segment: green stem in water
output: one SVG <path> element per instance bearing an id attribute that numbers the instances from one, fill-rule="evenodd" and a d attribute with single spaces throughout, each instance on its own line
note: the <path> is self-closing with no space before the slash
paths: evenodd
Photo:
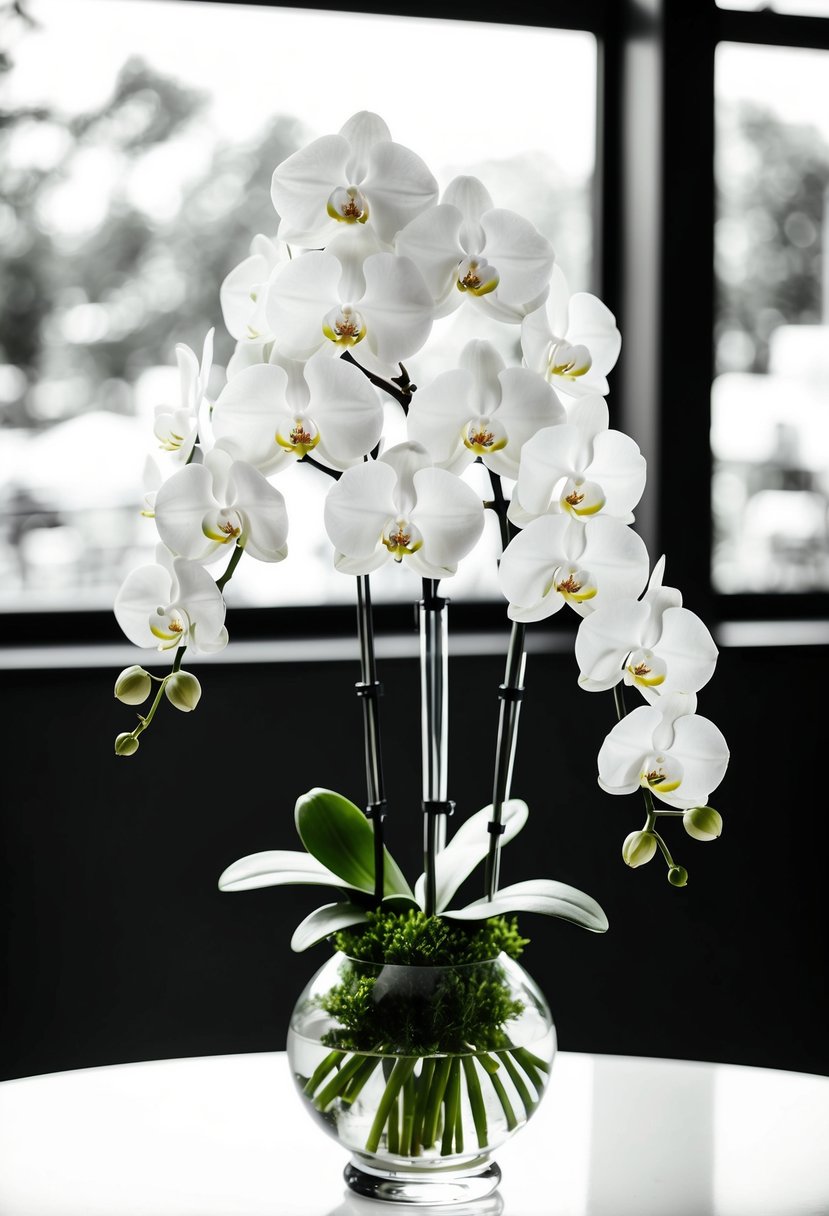
<path id="1" fill-rule="evenodd" d="M 452 1152 L 453 1137 L 455 1139 L 456 1151 L 461 1152 L 463 1147 L 462 1125 L 460 1129 L 460 1141 L 458 1141 L 458 1118 L 460 1111 L 460 1060 L 456 1057 L 451 1059 L 448 1081 L 446 1087 L 444 1100 L 445 1104 L 445 1112 L 444 1127 L 440 1151 L 442 1156 L 449 1156 Z"/>
<path id="2" fill-rule="evenodd" d="M 398 1102 L 396 1099 L 391 1106 L 386 1128 L 387 1142 L 387 1148 L 390 1154 L 398 1155 L 400 1151 L 399 1128 L 398 1116 L 399 1116 Z"/>
<path id="3" fill-rule="evenodd" d="M 440 1109 L 446 1090 L 452 1062 L 450 1056 L 443 1056 L 435 1063 L 423 1118 L 423 1125 L 421 1135 L 422 1144 L 427 1148 L 435 1142 Z"/>
<path id="4" fill-rule="evenodd" d="M 345 1053 L 334 1049 L 323 1059 L 314 1071 L 305 1086 L 303 1091 L 307 1096 L 312 1097 L 321 1083 L 337 1064 L 345 1058 Z"/>
<path id="5" fill-rule="evenodd" d="M 411 1145 L 414 1122 L 416 1099 L 415 1079 L 413 1072 L 406 1079 L 402 1087 L 403 1103 L 403 1112 L 400 1139 L 400 1156 L 411 1156 Z"/>
<path id="6" fill-rule="evenodd" d="M 339 1070 L 336 1077 L 326 1085 L 316 1097 L 314 1104 L 320 1111 L 324 1111 L 336 1097 L 340 1096 L 349 1085 L 357 1072 L 363 1067 L 366 1057 L 356 1054 Z"/>
<path id="7" fill-rule="evenodd" d="M 499 1056 L 526 1111 L 528 1115 L 537 1104 L 536 1100 L 531 1097 L 530 1092 L 509 1053 L 505 1051 Z"/>
<path id="8" fill-rule="evenodd" d="M 410 1155 L 415 1156 L 421 1153 L 423 1145 L 423 1136 L 424 1120 L 436 1063 L 435 1058 L 428 1057 L 423 1060 L 418 1085 L 418 1090 L 410 1146 Z"/>
<path id="9" fill-rule="evenodd" d="M 498 1074 L 490 1072 L 489 1078 L 497 1095 L 504 1112 L 507 1124 L 508 1130 L 514 1130 L 517 1126 L 517 1118 L 502 1081 Z"/>
<path id="10" fill-rule="evenodd" d="M 486 1148 L 488 1141 L 488 1133 L 486 1112 L 479 1079 L 475 1064 L 475 1056 L 463 1056 L 462 1061 L 466 1081 L 466 1085 L 479 1147 Z"/>
<path id="11" fill-rule="evenodd" d="M 377 1151 L 384 1127 L 388 1119 L 391 1109 L 401 1089 L 414 1070 L 417 1061 L 416 1058 L 400 1058 L 396 1062 L 381 1099 L 365 1145 L 366 1151 L 372 1153 Z"/>
<path id="12" fill-rule="evenodd" d="M 363 1088 L 378 1066 L 380 1060 L 376 1057 L 367 1057 L 359 1070 L 355 1074 L 351 1083 L 343 1096 L 343 1100 L 350 1105 L 356 1100 Z"/>

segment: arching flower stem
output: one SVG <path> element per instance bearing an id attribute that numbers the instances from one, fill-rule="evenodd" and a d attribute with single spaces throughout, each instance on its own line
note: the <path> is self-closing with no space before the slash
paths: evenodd
<path id="1" fill-rule="evenodd" d="M 401 375 L 388 381 L 363 367 L 353 356 L 350 351 L 346 349 L 340 357 L 344 360 L 353 364 L 359 369 L 374 386 L 387 393 L 401 405 L 403 411 L 407 414 L 412 395 L 416 388 L 410 381 L 404 366 L 400 363 Z"/>
<path id="2" fill-rule="evenodd" d="M 244 548 L 237 543 L 233 551 L 231 558 L 225 571 L 221 577 L 216 580 L 217 589 L 221 592 L 232 577 L 239 562 L 244 552 Z"/>
<path id="3" fill-rule="evenodd" d="M 490 835 L 485 870 L 485 896 L 492 900 L 498 888 L 500 865 L 500 838 L 504 830 L 501 821 L 503 804 L 509 796 L 516 747 L 526 661 L 526 626 L 524 622 L 513 621 L 507 653 L 504 680 L 497 691 L 500 701 L 493 783 L 493 815 L 489 825 Z M 500 476 L 490 470 L 489 475 L 493 493 L 493 509 L 497 512 L 503 550 L 511 538 L 512 526 L 507 517 L 507 507 Z"/>

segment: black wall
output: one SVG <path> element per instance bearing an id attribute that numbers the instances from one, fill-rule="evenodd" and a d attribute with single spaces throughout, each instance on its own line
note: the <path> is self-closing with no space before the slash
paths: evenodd
<path id="1" fill-rule="evenodd" d="M 292 812 L 296 796 L 315 785 L 330 786 L 361 802 L 365 796 L 359 707 L 353 692 L 357 663 L 298 662 L 291 665 L 193 664 L 205 687 L 202 702 L 190 716 L 164 705 L 136 757 L 115 759 L 113 736 L 131 725 L 133 711 L 112 700 L 113 669 L 3 672 L 4 733 L 0 938 L 6 945 L 0 1068 L 2 1078 L 142 1059 L 282 1049 L 291 1007 L 305 981 L 329 954 L 325 944 L 297 957 L 288 946 L 294 924 L 329 895 L 325 890 L 293 887 L 222 895 L 215 884 L 226 864 L 251 851 L 297 847 Z M 531 942 L 523 962 L 548 994 L 562 1049 L 711 1060 L 829 1073 L 825 972 L 826 914 L 822 892 L 826 862 L 818 846 L 825 803 L 821 775 L 825 713 L 804 710 L 799 687 L 829 687 L 829 647 L 723 650 L 713 682 L 700 695 L 699 710 L 723 728 L 733 752 L 729 773 L 712 801 L 726 818 L 723 838 L 707 845 L 687 839 L 678 821 L 668 823 L 669 845 L 691 874 L 685 890 L 669 886 L 661 859 L 632 872 L 620 860 L 620 842 L 642 822 L 641 798 L 606 796 L 595 783 L 595 753 L 613 721 L 613 697 L 580 691 L 573 654 L 532 654 L 513 790 L 531 804 L 530 823 L 504 853 L 503 882 L 548 875 L 584 888 L 603 904 L 612 926 L 604 937 L 534 915 L 521 918 Z M 420 868 L 418 677 L 415 660 L 382 661 L 385 769 L 390 800 L 389 844 L 413 879 Z M 501 654 L 452 659 L 452 752 L 450 790 L 461 816 L 489 803 Z"/>

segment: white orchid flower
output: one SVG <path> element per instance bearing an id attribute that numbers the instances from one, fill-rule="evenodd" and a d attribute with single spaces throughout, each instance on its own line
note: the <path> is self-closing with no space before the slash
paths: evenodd
<path id="1" fill-rule="evenodd" d="M 365 225 L 375 230 L 381 240 L 387 242 L 416 215 L 430 207 L 438 198 L 437 182 L 421 158 L 409 149 L 392 141 L 389 129 L 380 116 L 364 110 L 352 116 L 338 133 L 321 137 L 287 158 L 274 171 L 271 189 L 272 202 L 280 217 L 279 238 L 289 244 L 314 249 L 327 244 L 333 232 Z"/>
<path id="2" fill-rule="evenodd" d="M 226 647 L 228 636 L 225 627 L 225 602 L 213 579 L 199 563 L 170 555 L 160 544 L 157 549 L 158 564 L 136 568 L 127 575 L 114 600 L 114 612 L 119 625 L 130 641 L 139 646 L 171 651 L 181 645 L 195 652 L 215 652 Z"/>
<path id="3" fill-rule="evenodd" d="M 325 528 L 336 550 L 335 567 L 346 574 L 366 574 L 392 559 L 408 567 L 420 577 L 441 578 L 455 574 L 460 559 L 473 549 L 484 529 L 484 503 L 469 486 L 447 470 L 434 467 L 426 450 L 419 444 L 407 441 L 388 450 L 379 459 L 358 464 L 347 470 L 327 494 L 324 516 Z"/>
<path id="4" fill-rule="evenodd" d="M 364 343 L 359 352 L 361 363 L 377 361 L 377 370 L 386 371 L 421 348 L 431 332 L 434 308 L 430 292 L 412 260 L 386 252 L 365 252 L 377 248 L 368 240 L 356 239 L 347 243 L 336 239 L 323 251 L 309 251 L 282 268 L 270 285 L 266 313 L 278 352 L 292 359 L 306 359 L 322 347 L 335 356 Z"/>
<path id="5" fill-rule="evenodd" d="M 541 514 L 564 512 L 580 519 L 592 518 L 598 514 L 610 515 L 624 523 L 633 522 L 633 509 L 640 500 L 646 481 L 646 462 L 635 442 L 621 431 L 608 429 L 609 415 L 605 399 L 596 395 L 579 400 L 570 408 L 565 424 L 540 430 L 522 448 L 517 484 L 508 510 L 512 523 L 523 526 Z"/>
<path id="6" fill-rule="evenodd" d="M 657 705 L 644 705 L 635 709 L 616 724 L 601 747 L 598 758 L 599 784 L 607 793 L 628 794 L 640 787 L 648 789 L 667 805 L 683 810 L 707 804 L 711 792 L 719 785 L 727 768 L 729 753 L 725 738 L 713 722 L 696 714 L 696 695 L 675 693 L 661 699 Z"/>
<path id="7" fill-rule="evenodd" d="M 600 516 L 585 523 L 562 514 L 540 516 L 514 537 L 502 555 L 498 575 L 501 588 L 509 603 L 508 615 L 512 620 L 530 622 L 545 619 L 561 609 L 566 601 L 580 616 L 585 616 L 606 601 L 614 598 L 638 596 L 648 578 L 649 560 L 644 542 L 632 529 L 612 517 Z"/>
<path id="8" fill-rule="evenodd" d="M 164 451 L 173 452 L 179 460 L 186 462 L 190 457 L 198 435 L 199 420 L 212 366 L 214 331 L 212 327 L 205 336 L 200 363 L 194 352 L 184 343 L 177 344 L 175 350 L 179 370 L 180 384 L 180 405 L 176 410 L 162 405 L 155 408 L 154 433 Z"/>
<path id="9" fill-rule="evenodd" d="M 260 232 L 254 236 L 250 245 L 250 254 L 227 274 L 220 286 L 220 304 L 227 331 L 240 343 L 257 344 L 269 341 L 273 335 L 269 333 L 265 308 L 269 284 L 273 270 L 290 259 L 284 244 L 272 240 Z"/>
<path id="10" fill-rule="evenodd" d="M 438 317 L 455 310 L 466 298 L 499 320 L 516 323 L 542 303 L 547 292 L 555 257 L 551 245 L 529 220 L 509 210 L 494 208 L 491 196 L 478 178 L 461 176 L 452 180 L 439 205 L 416 218 L 395 237 L 396 252 L 411 258 L 420 269 L 436 303 Z"/>
<path id="11" fill-rule="evenodd" d="M 205 456 L 203 465 L 191 464 L 180 470 L 165 482 L 156 493 L 155 518 L 160 539 L 169 550 L 178 556 L 201 562 L 208 562 L 221 555 L 225 546 L 238 544 L 253 557 L 264 562 L 279 562 L 287 556 L 288 517 L 283 496 L 258 470 L 248 463 L 236 461 L 224 450 L 215 448 Z"/>
<path id="12" fill-rule="evenodd" d="M 565 421 L 565 412 L 551 387 L 540 377 L 524 368 L 508 368 L 491 342 L 475 339 L 465 345 L 460 356 L 460 368 L 441 373 L 430 385 L 420 388 L 412 400 L 408 416 L 409 437 L 427 448 L 438 466 L 458 472 L 478 457 L 493 473 L 513 479 L 518 476 L 519 459 L 524 443 L 541 428 Z"/>
<path id="13" fill-rule="evenodd" d="M 545 376 L 554 387 L 571 397 L 597 393 L 603 396 L 609 392 L 607 376 L 615 365 L 621 348 L 621 336 L 616 326 L 615 317 L 601 300 L 589 293 L 577 293 L 571 296 L 566 279 L 557 265 L 553 271 L 549 294 L 544 304 L 523 318 L 521 332 L 522 350 L 526 366 Z"/>
<path id="14" fill-rule="evenodd" d="M 383 410 L 376 392 L 358 367 L 320 352 L 304 363 L 280 358 L 274 351 L 271 363 L 259 363 L 243 368 L 225 385 L 214 406 L 211 422 L 215 443 L 237 459 L 252 464 L 267 476 L 310 453 L 329 467 L 345 469 L 375 448 L 382 432 Z"/>
<path id="15" fill-rule="evenodd" d="M 716 666 L 718 651 L 710 632 L 697 615 L 682 606 L 682 596 L 677 588 L 662 586 L 665 561 L 663 556 L 655 567 L 646 591 L 640 599 L 619 599 L 603 604 L 581 622 L 575 641 L 575 654 L 580 670 L 579 685 L 590 691 L 604 691 L 621 682 L 636 687 L 647 701 L 653 704 L 674 692 L 695 693 L 709 681 Z"/>

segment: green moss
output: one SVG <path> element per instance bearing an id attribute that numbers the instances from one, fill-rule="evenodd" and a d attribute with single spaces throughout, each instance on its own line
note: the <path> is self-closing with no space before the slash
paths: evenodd
<path id="1" fill-rule="evenodd" d="M 523 1011 L 523 1003 L 513 998 L 501 965 L 491 962 L 502 953 L 516 959 L 528 941 L 519 934 L 515 919 L 496 918 L 470 928 L 413 911 L 399 914 L 379 910 L 369 914 L 369 922 L 358 929 L 340 931 L 334 938 L 335 947 L 349 957 L 341 971 L 341 982 L 320 999 L 320 1004 L 342 1027 L 326 1034 L 325 1043 L 343 1050 L 424 1056 L 502 1050 L 510 1045 L 506 1024 Z M 361 967 L 360 962 L 402 967 L 400 971 L 382 972 L 374 967 Z"/>

